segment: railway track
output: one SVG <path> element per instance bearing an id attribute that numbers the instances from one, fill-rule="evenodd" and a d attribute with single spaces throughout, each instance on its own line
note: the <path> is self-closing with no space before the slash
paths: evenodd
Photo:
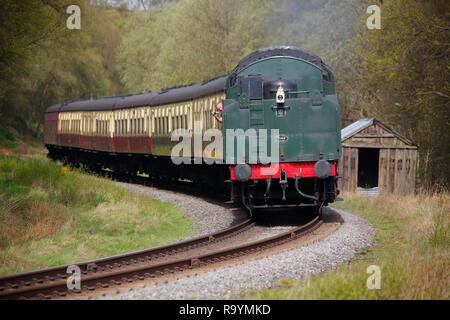
<path id="1" fill-rule="evenodd" d="M 306 224 L 283 233 L 264 239 L 230 247 L 217 249 L 217 243 L 238 235 L 254 227 L 256 223 L 249 219 L 237 225 L 212 234 L 172 244 L 124 254 L 73 264 L 79 267 L 81 271 L 80 278 L 81 289 L 69 290 L 67 285 L 68 279 L 71 275 L 67 273 L 69 265 L 58 266 L 27 272 L 8 275 L 0 277 L 0 299 L 42 299 L 63 298 L 72 294 L 81 294 L 142 280 L 156 278 L 166 275 L 172 274 L 231 259 L 267 249 L 294 240 L 315 230 L 322 224 L 322 220 L 318 216 Z M 215 249 L 203 251 L 197 249 L 215 244 Z"/>

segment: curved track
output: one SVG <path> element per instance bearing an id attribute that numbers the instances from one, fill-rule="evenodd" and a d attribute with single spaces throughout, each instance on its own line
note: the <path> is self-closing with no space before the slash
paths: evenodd
<path id="1" fill-rule="evenodd" d="M 165 274 L 171 274 L 230 259 L 270 248 L 298 238 L 315 230 L 322 224 L 322 220 L 318 216 L 306 224 L 275 236 L 232 247 L 206 251 L 196 250 L 196 248 L 203 248 L 229 238 L 234 237 L 255 226 L 254 220 L 247 220 L 237 225 L 212 234 L 177 243 L 85 262 L 75 263 L 81 270 L 81 289 L 68 290 L 67 281 L 70 274 L 66 273 L 69 265 L 59 266 L 27 272 L 8 275 L 0 277 L 0 299 L 47 299 L 63 297 L 75 293 L 83 293 L 135 281 L 143 280 L 147 278 L 156 278 Z M 181 258 L 177 253 L 193 251 Z"/>

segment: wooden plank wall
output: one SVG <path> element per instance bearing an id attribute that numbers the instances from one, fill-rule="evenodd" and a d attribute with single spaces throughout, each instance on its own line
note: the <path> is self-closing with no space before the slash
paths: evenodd
<path id="1" fill-rule="evenodd" d="M 338 173 L 341 178 L 338 181 L 338 187 L 341 191 L 345 191 L 350 192 L 356 191 L 357 184 L 358 160 L 358 148 L 346 147 L 342 147 L 342 155 L 338 165 Z"/>
<path id="2" fill-rule="evenodd" d="M 413 194 L 415 190 L 415 178 L 417 166 L 417 149 L 409 149 L 380 148 L 379 161 L 379 193 L 390 193 L 398 195 L 402 195 Z M 343 147 L 342 152 L 342 156 L 338 165 L 338 174 L 341 177 L 338 182 L 338 186 L 341 191 L 352 192 L 356 191 L 357 187 L 358 167 L 358 148 L 354 147 Z"/>
<path id="3" fill-rule="evenodd" d="M 380 193 L 392 193 L 398 195 L 402 195 L 413 194 L 415 190 L 415 179 L 417 164 L 417 149 L 392 149 L 381 149 L 380 152 L 379 181 Z"/>
<path id="4" fill-rule="evenodd" d="M 376 123 L 362 130 L 352 137 L 343 142 L 341 159 L 338 165 L 338 174 L 342 177 L 338 182 L 338 186 L 341 191 L 354 192 L 357 188 L 358 166 L 358 152 L 359 148 L 376 148 L 380 149 L 379 158 L 379 192 L 400 195 L 413 194 L 415 191 L 415 181 L 417 165 L 417 147 L 406 143 L 394 133 L 388 130 L 383 126 Z"/>

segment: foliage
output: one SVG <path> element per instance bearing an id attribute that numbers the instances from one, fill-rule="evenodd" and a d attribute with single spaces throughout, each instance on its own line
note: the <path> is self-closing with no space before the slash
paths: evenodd
<path id="1" fill-rule="evenodd" d="M 7 0 L 2 2 L 2 12 L 6 12 L 8 18 L 1 21 L 6 24 L 0 36 L 0 65 L 4 71 L 0 76 L 0 120 L 3 126 L 20 128 L 24 132 L 37 136 L 41 131 L 43 113 L 49 105 L 69 100 L 102 96 L 111 93 L 116 93 L 123 90 L 115 66 L 114 49 L 117 45 L 123 28 L 123 14 L 114 9 L 92 7 L 86 4 L 84 0 L 68 1 L 26 1 L 20 2 Z M 66 28 L 66 8 L 73 3 L 81 7 L 81 30 L 72 30 Z"/>
<path id="2" fill-rule="evenodd" d="M 448 184 L 450 176 L 450 144 L 450 130 L 449 58 L 448 40 L 450 36 L 449 16 L 450 2 L 443 0 L 422 1 L 416 0 L 386 0 L 382 7 L 382 29 L 374 32 L 368 31 L 360 33 L 355 41 L 357 58 L 360 68 L 358 74 L 360 82 L 354 82 L 354 87 L 358 101 L 358 106 L 365 116 L 377 117 L 414 141 L 419 147 L 420 160 L 419 171 L 421 184 L 429 187 L 436 183 Z"/>
<path id="3" fill-rule="evenodd" d="M 263 19 L 267 6 L 264 2 L 256 0 L 245 1 L 233 0 L 224 1 L 204 0 L 187 0 L 167 5 L 164 10 L 152 10 L 145 12 L 138 12 L 130 19 L 129 32 L 124 38 L 118 51 L 118 59 L 123 81 L 130 91 L 139 91 L 158 90 L 164 87 L 198 82 L 214 76 L 222 75 L 229 72 L 242 56 L 265 45 Z"/>

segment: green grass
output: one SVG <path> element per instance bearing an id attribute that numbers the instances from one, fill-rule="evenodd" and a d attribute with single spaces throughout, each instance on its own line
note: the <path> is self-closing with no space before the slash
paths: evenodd
<path id="1" fill-rule="evenodd" d="M 112 181 L 60 166 L 40 156 L 13 156 L 0 158 L 0 274 L 22 271 L 111 255 L 129 251 L 147 248 L 169 242 L 192 234 L 195 230 L 195 226 L 185 215 L 171 204 L 152 199 L 142 195 L 138 195 L 115 185 Z"/>
<path id="2" fill-rule="evenodd" d="M 334 205 L 338 208 L 353 213 L 370 221 L 376 229 L 373 246 L 360 252 L 351 263 L 341 265 L 337 268 L 303 280 L 281 279 L 276 287 L 259 291 L 246 291 L 241 298 L 248 299 L 449 299 L 450 295 L 449 271 L 450 259 L 449 247 L 450 243 L 449 215 L 450 211 L 450 195 L 444 191 L 440 193 L 398 197 L 394 196 L 367 197 L 362 195 L 344 194 L 345 201 Z M 366 269 L 371 265 L 378 265 L 381 270 L 381 288 L 377 290 L 369 290 L 366 285 L 369 275 Z"/>

